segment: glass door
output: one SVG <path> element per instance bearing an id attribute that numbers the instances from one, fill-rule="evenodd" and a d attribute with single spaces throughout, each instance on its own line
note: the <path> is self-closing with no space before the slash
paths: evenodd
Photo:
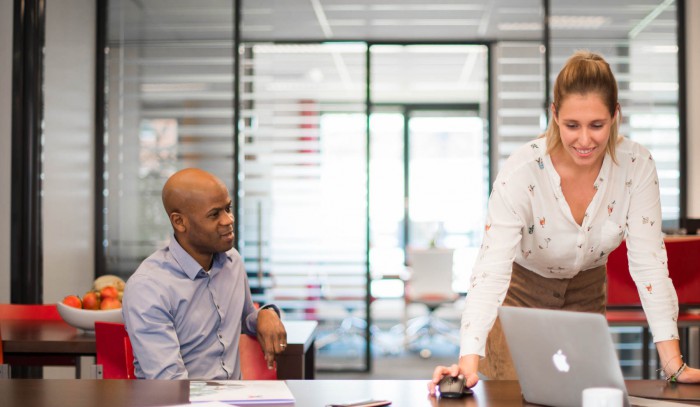
<path id="1" fill-rule="evenodd" d="M 395 298 L 403 295 L 400 281 L 386 281 L 386 277 L 402 276 L 405 265 L 405 251 L 408 246 L 417 248 L 440 247 L 455 249 L 455 291 L 466 292 L 471 269 L 481 241 L 488 193 L 488 145 L 484 133 L 484 123 L 475 110 L 459 105 L 439 110 L 407 106 L 386 106 L 370 116 L 371 147 L 370 178 L 370 229 L 371 236 L 370 263 L 373 279 L 373 298 Z"/>
<path id="2" fill-rule="evenodd" d="M 459 109 L 427 110 L 417 108 L 407 110 L 407 146 L 405 155 L 407 188 L 405 196 L 407 204 L 404 223 L 406 237 L 404 247 L 421 248 L 449 248 L 455 250 L 455 272 L 453 288 L 459 292 L 466 292 L 472 267 L 482 236 L 488 186 L 488 171 L 487 142 L 484 138 L 484 124 L 476 111 Z"/>
<path id="3" fill-rule="evenodd" d="M 477 105 L 461 104 L 440 105 L 384 105 L 376 108 L 370 119 L 370 254 L 371 286 L 373 331 L 373 348 L 377 352 L 393 352 L 406 346 L 405 325 L 419 310 L 404 303 L 404 282 L 407 278 L 407 253 L 409 249 L 440 248 L 454 250 L 453 291 L 460 293 L 466 293 L 472 268 L 482 237 L 488 188 L 488 141 Z M 457 326 L 460 312 L 457 305 L 448 317 Z M 397 310 L 402 323 L 387 317 L 391 309 Z M 444 352 L 451 352 L 444 346 L 438 346 Z"/>

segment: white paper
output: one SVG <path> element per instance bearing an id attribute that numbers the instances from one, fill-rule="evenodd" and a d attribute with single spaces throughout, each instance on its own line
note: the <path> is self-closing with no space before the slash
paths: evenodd
<path id="1" fill-rule="evenodd" d="M 241 405 L 270 404 L 294 404 L 294 397 L 284 381 L 264 380 L 255 381 L 255 380 L 238 381 L 230 380 L 220 380 L 218 381 L 190 381 L 190 403 L 197 403 L 211 401 L 218 401 L 226 403 Z"/>
<path id="2" fill-rule="evenodd" d="M 690 406 L 692 405 L 680 402 L 663 400 L 652 399 L 630 396 L 629 399 L 631 405 L 637 407 L 673 407 Z"/>
<path id="3" fill-rule="evenodd" d="M 225 403 L 217 401 L 211 401 L 209 402 L 201 402 L 197 403 L 197 407 L 235 407 L 237 406 L 227 403 Z M 188 403 L 186 404 L 181 404 L 170 406 L 171 407 L 192 407 L 192 404 Z"/>

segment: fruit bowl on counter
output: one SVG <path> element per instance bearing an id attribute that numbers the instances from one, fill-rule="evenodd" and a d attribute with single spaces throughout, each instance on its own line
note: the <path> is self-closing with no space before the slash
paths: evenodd
<path id="1" fill-rule="evenodd" d="M 106 275 L 98 278 L 93 282 L 92 289 L 87 292 L 81 298 L 77 295 L 67 295 L 57 306 L 58 312 L 65 322 L 76 328 L 82 329 L 88 332 L 94 332 L 94 324 L 96 321 L 115 322 L 123 322 L 122 316 L 121 301 L 125 284 L 121 278 L 113 275 Z"/>
<path id="2" fill-rule="evenodd" d="M 96 310 L 92 310 L 75 308 L 62 303 L 58 303 L 57 308 L 59 313 L 65 322 L 76 328 L 84 330 L 89 333 L 94 332 L 94 325 L 95 321 L 115 322 L 119 323 L 123 322 L 122 313 L 122 309 Z"/>

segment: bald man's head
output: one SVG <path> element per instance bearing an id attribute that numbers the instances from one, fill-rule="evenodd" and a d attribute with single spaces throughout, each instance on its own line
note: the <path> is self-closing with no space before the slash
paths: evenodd
<path id="1" fill-rule="evenodd" d="M 218 178 L 212 174 L 200 169 L 190 168 L 179 171 L 171 176 L 164 185 L 162 193 L 163 204 L 171 222 L 175 236 L 180 245 L 206 269 L 210 266 L 211 257 L 214 253 L 225 252 L 233 247 L 233 223 L 232 202 L 225 184 Z"/>
<path id="2" fill-rule="evenodd" d="M 192 206 L 197 204 L 202 198 L 206 198 L 212 191 L 222 188 L 226 189 L 225 185 L 217 177 L 210 173 L 197 168 L 188 168 L 177 172 L 170 177 L 165 184 L 162 191 L 162 201 L 167 214 L 170 215 L 174 212 L 188 213 L 193 209 Z"/>

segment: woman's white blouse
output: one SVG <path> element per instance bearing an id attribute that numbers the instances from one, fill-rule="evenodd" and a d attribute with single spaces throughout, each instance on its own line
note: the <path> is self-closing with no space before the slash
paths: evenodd
<path id="1" fill-rule="evenodd" d="M 562 192 L 560 179 L 546 151 L 546 139 L 539 138 L 521 147 L 509 158 L 495 181 L 489 202 L 483 242 L 475 264 L 462 318 L 460 355 L 478 354 L 484 357 L 486 338 L 497 316 L 497 307 L 503 302 L 509 285 L 513 261 L 547 278 L 570 278 L 581 272 L 606 264 L 608 255 L 626 238 L 630 273 L 636 284 L 655 342 L 678 338 L 677 319 L 679 302 L 668 274 L 667 259 L 661 228 L 661 210 L 658 180 L 655 164 L 648 150 L 632 140 L 623 139 L 616 148 L 617 165 L 607 153 L 594 187 L 597 191 L 585 214 L 582 225 L 576 223 Z"/>

